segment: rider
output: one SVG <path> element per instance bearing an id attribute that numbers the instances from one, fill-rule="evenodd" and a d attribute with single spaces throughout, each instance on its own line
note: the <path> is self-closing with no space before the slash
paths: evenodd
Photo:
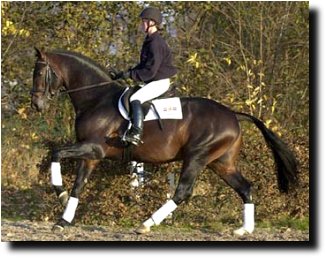
<path id="1" fill-rule="evenodd" d="M 170 49 L 166 42 L 159 33 L 158 28 L 162 21 L 162 16 L 160 11 L 157 8 L 149 7 L 143 10 L 140 15 L 142 22 L 141 27 L 146 36 L 142 46 L 139 64 L 125 72 L 120 72 L 115 75 L 114 79 L 129 78 L 139 82 L 144 82 L 144 85 L 135 93 L 130 97 L 130 102 L 132 113 L 132 127 L 126 136 L 126 141 L 138 146 L 141 142 L 141 138 L 143 129 L 143 121 L 144 117 L 141 105 L 145 102 L 158 97 L 164 93 L 169 89 L 170 83 L 169 78 L 173 76 L 177 73 L 177 69 L 172 63 L 172 54 Z"/>

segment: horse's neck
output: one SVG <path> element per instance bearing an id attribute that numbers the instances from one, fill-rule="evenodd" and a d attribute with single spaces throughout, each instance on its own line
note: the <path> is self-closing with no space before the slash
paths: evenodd
<path id="1" fill-rule="evenodd" d="M 124 89 L 113 82 L 112 82 L 108 75 L 99 74 L 89 68 L 79 67 L 75 64 L 73 65 L 66 63 L 63 69 L 64 79 L 64 85 L 67 91 L 72 90 L 74 91 L 69 93 L 72 103 L 75 109 L 76 113 L 81 113 L 88 110 L 93 107 L 104 101 L 113 103 L 112 99 Z M 101 85 L 105 82 L 107 82 L 110 84 Z M 88 89 L 84 88 L 90 86 L 92 87 Z"/>
<path id="2" fill-rule="evenodd" d="M 115 103 L 116 101 L 115 100 L 120 94 L 123 90 L 121 88 L 114 86 L 108 85 L 104 85 L 106 86 L 100 86 L 87 90 L 82 90 L 70 93 L 69 93 L 71 101 L 77 114 L 80 113 L 78 114 L 88 111 L 93 108 L 102 104 L 106 105 L 106 103 Z M 112 108 L 113 110 L 113 105 Z"/>
<path id="3" fill-rule="evenodd" d="M 104 92 L 103 90 L 93 89 L 90 91 L 96 91 L 96 94 L 92 93 L 93 94 L 82 94 L 81 92 L 77 92 L 69 93 L 71 101 L 77 114 L 83 113 L 104 102 L 112 102 L 112 97 L 113 99 L 114 94 L 110 94 L 110 92 Z"/>

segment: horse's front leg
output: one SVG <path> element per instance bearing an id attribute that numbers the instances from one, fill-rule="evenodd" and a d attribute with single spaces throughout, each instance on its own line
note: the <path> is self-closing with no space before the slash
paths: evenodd
<path id="1" fill-rule="evenodd" d="M 72 221 L 74 217 L 76 209 L 78 205 L 79 200 L 79 196 L 83 187 L 87 181 L 92 171 L 95 167 L 99 160 L 104 157 L 104 152 L 101 146 L 97 144 L 89 143 L 80 143 L 82 144 L 77 144 L 67 147 L 61 149 L 54 152 L 52 160 L 58 163 L 63 158 L 77 158 L 82 159 L 79 164 L 77 175 L 69 200 L 67 197 L 67 200 L 65 210 L 62 217 L 58 223 L 53 227 L 53 230 L 58 231 L 62 231 L 66 225 L 69 225 Z M 56 174 L 52 172 L 52 184 L 61 182 L 61 186 L 55 185 L 55 189 L 57 193 L 61 191 L 61 194 L 58 196 L 62 195 L 62 191 L 65 192 L 62 186 L 62 177 L 59 181 L 59 176 L 55 177 Z"/>
<path id="2" fill-rule="evenodd" d="M 100 159 L 104 157 L 104 153 L 101 146 L 97 144 L 91 143 L 78 143 L 73 145 L 60 148 L 54 151 L 52 155 L 51 172 L 51 182 L 59 199 L 61 204 L 65 207 L 68 201 L 68 192 L 64 188 L 62 182 L 61 167 L 60 163 L 61 159 L 66 158 L 73 158 L 92 159 L 92 160 L 96 159 Z"/>
<path id="3" fill-rule="evenodd" d="M 54 161 L 52 161 L 51 166 L 51 183 L 58 197 L 61 204 L 65 207 L 67 203 L 68 199 L 68 192 L 64 189 L 62 181 L 61 167 L 60 162 Z"/>

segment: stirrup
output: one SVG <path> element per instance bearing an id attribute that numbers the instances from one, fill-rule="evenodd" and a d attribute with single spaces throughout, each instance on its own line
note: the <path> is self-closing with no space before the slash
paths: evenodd
<path id="1" fill-rule="evenodd" d="M 130 143 L 136 146 L 140 145 L 138 144 L 143 144 L 143 142 L 140 137 L 140 135 L 126 135 L 123 137 L 123 141 L 129 142 Z"/>

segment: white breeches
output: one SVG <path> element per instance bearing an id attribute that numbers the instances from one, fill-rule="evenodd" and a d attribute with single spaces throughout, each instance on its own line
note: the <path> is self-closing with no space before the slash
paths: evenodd
<path id="1" fill-rule="evenodd" d="M 153 99 L 158 97 L 163 94 L 169 89 L 170 83 L 170 79 L 161 79 L 163 80 L 153 81 L 145 85 L 135 93 L 131 96 L 130 101 L 131 102 L 135 100 L 140 100 L 141 104 L 145 102 Z"/>

